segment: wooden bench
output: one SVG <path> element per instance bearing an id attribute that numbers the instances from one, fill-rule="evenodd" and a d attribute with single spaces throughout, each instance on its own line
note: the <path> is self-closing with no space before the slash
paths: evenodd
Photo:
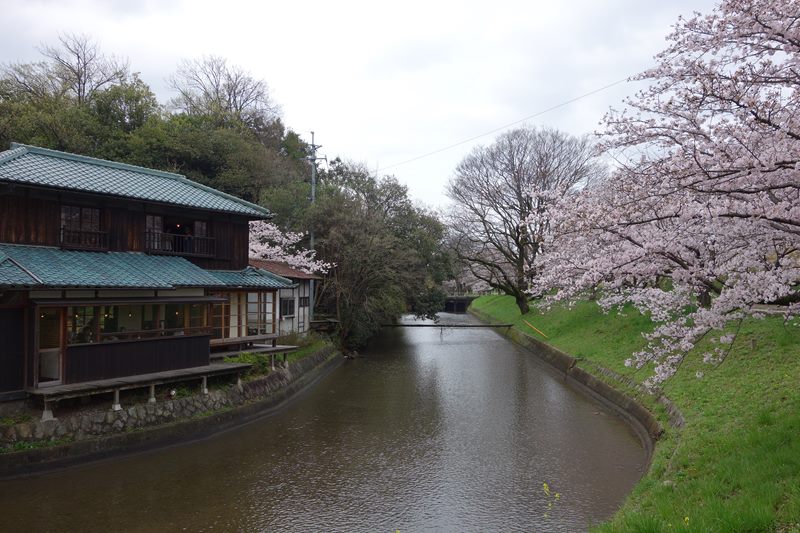
<path id="1" fill-rule="evenodd" d="M 42 421 L 53 420 L 52 403 L 64 399 L 88 396 L 105 393 L 114 392 L 114 398 L 111 409 L 116 412 L 122 409 L 119 396 L 120 391 L 148 387 L 151 392 L 147 403 L 156 403 L 155 386 L 164 384 L 191 380 L 201 378 L 201 390 L 202 394 L 208 394 L 207 378 L 212 376 L 237 374 L 237 386 L 241 386 L 241 374 L 251 368 L 252 364 L 242 363 L 211 363 L 209 365 L 130 376 L 37 388 L 29 391 L 31 395 L 41 397 L 44 403 Z"/>

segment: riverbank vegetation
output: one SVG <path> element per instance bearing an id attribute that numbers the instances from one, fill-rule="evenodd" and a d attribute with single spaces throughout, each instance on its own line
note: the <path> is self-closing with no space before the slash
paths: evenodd
<path id="1" fill-rule="evenodd" d="M 294 335 L 290 343 L 299 347 L 295 350 L 286 354 L 286 363 L 290 364 L 316 354 L 324 349 L 333 345 L 332 341 L 326 337 L 320 337 L 310 333 L 308 336 L 300 336 Z M 225 362 L 251 364 L 252 366 L 245 376 L 245 379 L 255 379 L 268 374 L 272 371 L 271 366 L 271 358 L 270 354 L 247 352 L 243 352 L 235 356 L 230 356 L 225 358 Z M 283 363 L 283 354 L 277 354 L 275 357 L 277 362 Z"/>
<path id="2" fill-rule="evenodd" d="M 702 362 L 709 339 L 690 351 L 678 371 L 663 383 L 663 391 L 680 409 L 686 420 L 682 430 L 670 427 L 664 413 L 659 414 L 666 433 L 656 446 L 652 465 L 623 506 L 610 522 L 597 528 L 603 531 L 800 531 L 800 421 L 800 323 L 796 320 L 787 323 L 782 316 L 769 316 L 761 320 L 745 319 L 725 361 L 714 367 Z M 521 316 L 512 296 L 490 296 L 478 298 L 472 308 L 498 321 L 513 323 L 515 328 L 580 358 L 578 364 L 590 371 L 596 363 L 642 383 L 653 369 L 625 367 L 625 358 L 647 344 L 641 334 L 654 328 L 653 322 L 633 309 L 605 314 L 595 302 L 583 301 L 570 308 L 559 306 L 546 311 L 536 308 Z M 547 335 L 546 339 L 531 329 L 526 321 Z M 557 490 L 557 479 L 550 484 Z M 648 407 L 659 413 L 652 403 Z"/>

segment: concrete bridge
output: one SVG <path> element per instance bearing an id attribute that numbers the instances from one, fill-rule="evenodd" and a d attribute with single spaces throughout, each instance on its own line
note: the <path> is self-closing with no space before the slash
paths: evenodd
<path id="1" fill-rule="evenodd" d="M 477 296 L 448 296 L 445 300 L 444 312 L 453 313 L 466 313 L 467 309 L 473 300 L 477 298 Z"/>

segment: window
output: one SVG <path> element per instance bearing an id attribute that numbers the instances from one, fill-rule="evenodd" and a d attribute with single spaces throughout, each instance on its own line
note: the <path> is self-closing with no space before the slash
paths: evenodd
<path id="1" fill-rule="evenodd" d="M 95 307 L 70 307 L 67 311 L 67 334 L 68 344 L 77 344 L 97 342 L 98 332 L 96 325 L 95 314 Z"/>
<path id="2" fill-rule="evenodd" d="M 212 327 L 212 338 L 219 339 L 223 339 L 229 337 L 228 326 L 230 314 L 230 305 L 227 301 L 222 303 L 216 303 L 212 305 L 211 323 Z"/>
<path id="3" fill-rule="evenodd" d="M 177 216 L 146 215 L 146 250 L 151 253 L 160 253 L 172 255 L 188 255 L 213 257 L 215 252 L 214 239 L 208 236 L 208 221 L 193 221 L 185 217 Z"/>
<path id="4" fill-rule="evenodd" d="M 208 335 L 206 304 L 189 304 L 185 303 L 165 304 L 145 304 L 93 306 L 73 306 L 67 308 L 66 327 L 67 345 L 146 339 L 174 335 Z"/>
<path id="5" fill-rule="evenodd" d="M 309 307 L 310 303 L 310 298 L 306 296 L 307 297 L 300 297 L 299 300 L 299 306 L 300 308 Z"/>
<path id="6" fill-rule="evenodd" d="M 247 315 L 247 293 L 241 292 L 232 292 L 228 293 L 217 293 L 216 296 L 228 297 L 228 302 L 217 303 L 212 306 L 212 316 L 213 338 L 220 339 L 243 337 L 247 335 L 246 325 Z"/>
<path id="7" fill-rule="evenodd" d="M 203 221 L 194 221 L 194 236 L 199 237 L 208 237 L 207 228 L 207 222 Z"/>
<path id="8" fill-rule="evenodd" d="M 270 334 L 274 333 L 273 314 L 273 294 L 270 292 L 252 292 L 247 294 L 247 331 L 248 335 L 257 335 Z"/>
<path id="9" fill-rule="evenodd" d="M 161 251 L 165 246 L 162 234 L 163 230 L 163 221 L 161 216 L 157 215 L 146 215 L 146 249 L 149 251 L 154 250 Z"/>
<path id="10" fill-rule="evenodd" d="M 40 310 L 39 321 L 39 361 L 38 378 L 39 382 L 58 382 L 61 378 L 61 333 L 62 309 L 56 308 L 44 308 Z"/>
<path id="11" fill-rule="evenodd" d="M 96 208 L 72 206 L 63 205 L 61 209 L 61 245 L 78 248 L 101 249 L 107 248 L 106 233 L 101 230 L 100 210 Z"/>
<path id="12" fill-rule="evenodd" d="M 177 330 L 182 330 L 185 326 L 185 309 L 183 304 L 167 304 L 165 307 L 165 322 L 164 326 L 166 330 L 174 330 L 177 335 Z"/>
<path id="13" fill-rule="evenodd" d="M 295 300 L 292 298 L 280 298 L 280 314 L 281 318 L 293 317 L 295 313 L 295 306 L 294 308 Z"/>

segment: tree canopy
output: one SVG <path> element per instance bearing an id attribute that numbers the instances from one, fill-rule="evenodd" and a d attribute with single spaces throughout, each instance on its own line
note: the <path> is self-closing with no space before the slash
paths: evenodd
<path id="1" fill-rule="evenodd" d="M 329 274 L 323 282 L 320 305 L 339 320 L 341 343 L 348 348 L 361 346 L 384 324 L 409 311 L 419 316 L 433 317 L 443 306 L 443 294 L 438 286 L 450 275 L 447 256 L 442 250 L 445 228 L 434 215 L 414 205 L 408 196 L 406 187 L 390 176 L 376 177 L 361 166 L 336 160 L 321 174 L 317 203 L 311 215 L 318 240 L 320 257 L 332 265 Z"/>
<path id="2" fill-rule="evenodd" d="M 681 19 L 668 39 L 670 45 L 656 57 L 658 65 L 637 77 L 651 82 L 649 88 L 628 99 L 625 110 L 610 112 L 605 120 L 604 147 L 618 160 L 619 168 L 600 185 L 562 202 L 552 211 L 555 222 L 540 291 L 558 290 L 558 298 L 571 298 L 601 284 L 606 307 L 631 302 L 658 322 L 648 347 L 628 360 L 635 367 L 654 364 L 653 385 L 673 375 L 687 351 L 706 335 L 716 332 L 717 347 L 706 355 L 707 362 L 721 362 L 734 337 L 721 329 L 752 314 L 757 304 L 777 302 L 790 303 L 787 313 L 797 312 L 800 275 L 800 73 L 800 10 L 796 1 L 724 1 L 710 14 Z"/>
<path id="3" fill-rule="evenodd" d="M 556 200 L 572 193 L 576 187 L 586 184 L 601 173 L 602 169 L 595 161 L 591 144 L 587 138 L 579 138 L 551 129 L 531 128 L 516 129 L 499 135 L 492 145 L 476 147 L 458 166 L 447 190 L 448 195 L 454 202 L 449 225 L 455 254 L 475 278 L 515 298 L 522 314 L 527 312 L 529 280 L 538 274 L 542 240 L 550 224 L 547 207 Z"/>

